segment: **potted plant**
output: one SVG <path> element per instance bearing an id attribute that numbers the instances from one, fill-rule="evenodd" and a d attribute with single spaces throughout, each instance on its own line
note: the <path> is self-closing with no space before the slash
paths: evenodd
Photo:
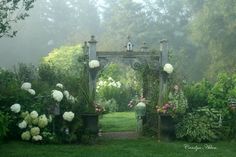
<path id="1" fill-rule="evenodd" d="M 86 64 L 85 63 L 84 68 L 80 76 L 79 86 L 80 88 L 80 102 L 83 107 L 83 112 L 81 113 L 80 114 L 83 122 L 84 130 L 85 131 L 90 134 L 97 134 L 99 129 L 98 126 L 98 118 L 99 114 L 98 114 L 96 109 L 97 104 L 95 102 L 95 94 L 96 82 L 95 84 L 96 79 L 96 75 L 98 71 L 99 65 L 100 67 L 99 61 L 95 60 L 91 60 L 88 65 Z"/>

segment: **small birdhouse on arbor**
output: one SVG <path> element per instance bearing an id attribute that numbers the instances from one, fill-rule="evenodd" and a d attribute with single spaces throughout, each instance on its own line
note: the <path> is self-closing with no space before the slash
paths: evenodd
<path id="1" fill-rule="evenodd" d="M 130 36 L 128 36 L 128 41 L 126 46 L 125 46 L 127 51 L 129 52 L 133 51 L 133 45 L 130 39 Z"/>

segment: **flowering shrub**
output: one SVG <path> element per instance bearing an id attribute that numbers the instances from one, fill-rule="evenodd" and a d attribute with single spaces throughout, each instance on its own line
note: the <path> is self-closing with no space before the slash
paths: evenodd
<path id="1" fill-rule="evenodd" d="M 53 106 L 53 110 L 51 110 L 49 105 L 48 112 L 41 114 L 35 110 L 31 111 L 27 111 L 22 110 L 22 105 L 18 104 L 13 104 L 10 108 L 16 118 L 18 124 L 17 125 L 21 131 L 20 135 L 22 140 L 39 142 L 40 141 L 51 140 L 60 139 L 63 141 L 76 140 L 75 129 L 77 130 L 80 125 L 76 122 L 72 126 L 72 120 L 76 118 L 78 120 L 75 116 L 77 116 L 71 111 L 67 112 L 67 110 L 74 109 L 69 105 L 74 103 L 78 100 L 71 95 L 68 91 L 52 90 L 52 95 L 44 95 L 46 101 L 44 103 L 48 102 L 49 103 L 54 103 L 55 105 L 51 105 L 51 107 Z M 22 89 L 28 91 L 31 89 L 31 83 L 23 83 L 21 90 Z M 62 90 L 64 88 L 62 84 L 58 84 L 55 86 Z M 67 140 L 63 140 L 63 138 L 70 138 Z M 60 114 L 62 109 L 63 116 Z M 57 125 L 54 129 L 53 125 Z M 64 121 L 61 121 L 62 117 Z M 63 136 L 64 133 L 67 136 Z"/>
<path id="2" fill-rule="evenodd" d="M 174 87 L 174 92 L 170 92 L 168 96 L 168 102 L 166 103 L 162 106 L 156 106 L 157 112 L 160 113 L 165 114 L 169 114 L 174 117 L 175 116 L 178 114 L 182 114 L 186 112 L 186 110 L 188 107 L 188 105 L 186 97 L 184 95 L 183 91 L 179 89 L 179 88 L 176 84 Z"/>

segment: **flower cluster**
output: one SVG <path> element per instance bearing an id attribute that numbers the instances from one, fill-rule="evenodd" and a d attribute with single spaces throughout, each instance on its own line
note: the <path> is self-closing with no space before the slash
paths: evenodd
<path id="1" fill-rule="evenodd" d="M 52 96 L 55 101 L 59 102 L 63 99 L 63 95 L 61 91 L 57 90 L 52 90 Z"/>
<path id="2" fill-rule="evenodd" d="M 91 60 L 89 63 L 89 68 L 93 69 L 99 67 L 100 65 L 99 61 L 97 60 Z"/>
<path id="3" fill-rule="evenodd" d="M 13 104 L 10 108 L 12 112 L 19 113 L 21 109 L 21 108 L 20 104 L 14 103 L 16 104 Z"/>
<path id="4" fill-rule="evenodd" d="M 32 95 L 35 95 L 36 93 L 34 89 L 31 89 L 32 85 L 30 84 L 32 83 L 26 82 L 22 84 L 21 89 L 27 91 Z"/>
<path id="5" fill-rule="evenodd" d="M 30 141 L 28 140 L 32 139 L 34 141 L 41 141 L 43 138 L 41 134 L 40 136 L 41 130 L 41 129 L 45 128 L 48 124 L 50 122 L 48 118 L 44 114 L 39 116 L 38 112 L 37 111 L 33 111 L 29 113 L 28 111 L 24 111 L 26 112 L 21 112 L 21 118 L 23 119 L 18 125 L 19 128 L 23 130 L 22 134 L 21 135 L 22 140 Z"/>
<path id="6" fill-rule="evenodd" d="M 175 113 L 176 109 L 175 105 L 168 103 L 166 103 L 162 106 L 156 106 L 156 109 L 158 113 L 167 114 L 171 114 Z"/>
<path id="7" fill-rule="evenodd" d="M 24 111 L 26 112 L 21 111 L 21 105 L 17 103 L 14 103 L 10 108 L 12 112 L 16 113 L 20 113 L 20 122 L 18 122 L 18 126 L 22 131 L 21 136 L 22 140 L 31 141 L 29 140 L 36 141 L 41 141 L 45 138 L 44 134 L 46 133 L 45 130 L 47 130 L 46 128 L 51 121 L 52 123 L 52 118 L 49 114 L 48 118 L 45 114 L 40 114 L 36 111 L 34 110 L 30 112 L 28 111 Z M 66 90 L 62 92 L 59 90 L 52 90 L 51 97 L 55 100 L 56 104 L 59 104 L 62 100 L 65 95 L 66 99 L 72 102 L 75 102 L 76 98 L 75 98 L 67 91 Z M 75 115 L 72 111 L 68 111 L 70 112 L 65 112 L 62 116 L 64 120 L 70 122 L 74 119 Z M 22 85 L 21 89 L 28 91 L 32 90 L 31 87 L 31 83 L 26 82 Z M 61 89 L 63 89 L 64 88 L 62 84 L 59 83 L 55 86 Z"/>
<path id="8" fill-rule="evenodd" d="M 171 74 L 172 73 L 174 69 L 172 65 L 168 63 L 166 63 L 163 68 L 163 70 L 169 74 Z"/>
<path id="9" fill-rule="evenodd" d="M 73 119 L 75 115 L 72 111 L 68 112 L 64 112 L 63 117 L 64 120 L 71 122 Z"/>
<path id="10" fill-rule="evenodd" d="M 104 112 L 106 110 L 99 104 L 95 103 L 94 107 L 95 105 L 95 112 L 100 113 Z"/>
<path id="11" fill-rule="evenodd" d="M 97 89 L 98 90 L 103 87 L 110 87 L 121 88 L 121 84 L 120 81 L 116 81 L 112 78 L 110 77 L 106 80 L 101 80 L 98 82 Z"/>

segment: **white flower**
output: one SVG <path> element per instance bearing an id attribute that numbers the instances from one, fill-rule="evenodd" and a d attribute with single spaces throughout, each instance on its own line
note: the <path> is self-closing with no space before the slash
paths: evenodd
<path id="1" fill-rule="evenodd" d="M 26 141 L 30 140 L 31 136 L 29 131 L 26 131 L 22 133 L 21 136 L 22 140 L 26 140 Z"/>
<path id="2" fill-rule="evenodd" d="M 100 64 L 98 60 L 91 60 L 89 63 L 89 67 L 92 68 L 96 68 L 100 66 Z"/>
<path id="3" fill-rule="evenodd" d="M 48 120 L 45 114 L 40 116 L 39 117 L 38 126 L 41 128 L 43 128 L 48 125 Z"/>
<path id="4" fill-rule="evenodd" d="M 28 91 L 30 88 L 31 90 L 31 84 L 32 83 L 26 82 L 22 84 L 21 89 Z"/>
<path id="5" fill-rule="evenodd" d="M 64 120 L 69 121 L 69 122 L 73 120 L 74 116 L 74 113 L 70 111 L 71 112 L 64 112 L 63 117 Z"/>
<path id="6" fill-rule="evenodd" d="M 33 136 L 32 139 L 35 141 L 41 141 L 42 140 L 42 136 L 40 135 L 35 135 L 37 136 Z"/>
<path id="7" fill-rule="evenodd" d="M 71 103 L 75 103 L 76 99 L 77 98 L 74 98 L 71 94 L 68 99 Z"/>
<path id="8" fill-rule="evenodd" d="M 108 80 L 110 81 L 114 81 L 113 78 L 109 77 Z"/>
<path id="9" fill-rule="evenodd" d="M 20 112 L 21 108 L 20 104 L 16 104 L 18 103 L 14 104 L 10 107 L 11 111 L 16 113 Z"/>
<path id="10" fill-rule="evenodd" d="M 116 87 L 119 88 L 121 87 L 121 83 L 119 82 L 120 81 L 116 82 Z"/>
<path id="11" fill-rule="evenodd" d="M 54 99 L 55 100 L 58 102 L 59 102 L 63 99 L 63 95 L 61 91 L 55 90 L 52 91 L 52 96 Z"/>
<path id="12" fill-rule="evenodd" d="M 172 73 L 174 69 L 172 65 L 168 63 L 167 62 L 164 66 L 163 70 L 169 74 L 171 74 Z"/>
<path id="13" fill-rule="evenodd" d="M 27 123 L 24 119 L 22 122 L 18 124 L 19 128 L 23 129 L 27 127 Z"/>
<path id="14" fill-rule="evenodd" d="M 32 136 L 35 136 L 40 134 L 40 128 L 38 127 L 34 127 L 30 129 L 30 132 Z"/>
<path id="15" fill-rule="evenodd" d="M 63 89 L 63 85 L 61 83 L 57 83 L 56 86 L 57 87 L 61 88 L 62 89 Z"/>
<path id="16" fill-rule="evenodd" d="M 36 119 L 38 116 L 38 115 L 37 111 L 32 111 L 30 114 L 30 115 L 32 119 Z"/>
<path id="17" fill-rule="evenodd" d="M 68 100 L 70 95 L 69 93 L 66 89 L 63 93 Z"/>
<path id="18" fill-rule="evenodd" d="M 31 89 L 28 89 L 28 91 L 31 95 L 35 95 L 36 94 L 35 90 Z"/>

